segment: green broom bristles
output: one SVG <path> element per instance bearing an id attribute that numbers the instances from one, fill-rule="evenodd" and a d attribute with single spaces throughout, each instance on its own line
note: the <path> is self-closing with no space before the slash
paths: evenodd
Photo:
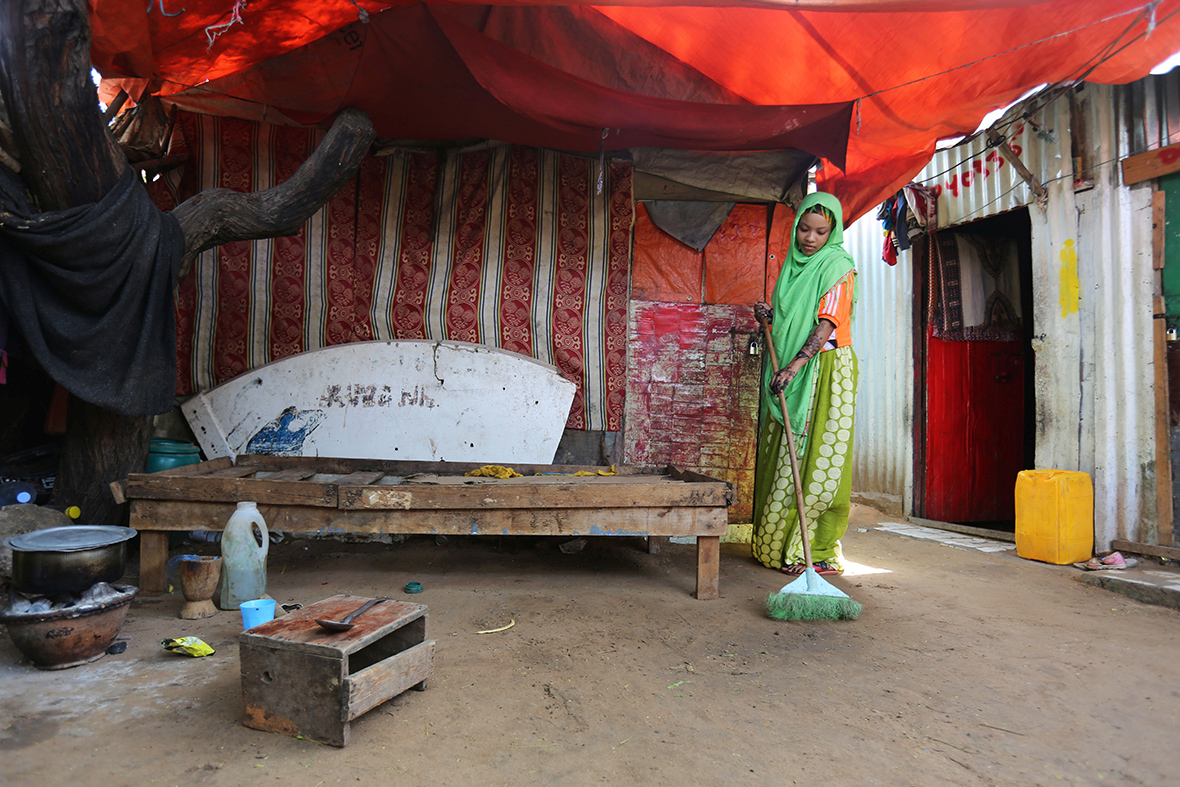
<path id="1" fill-rule="evenodd" d="M 766 603 L 767 612 L 770 617 L 781 620 L 815 621 L 820 620 L 855 620 L 861 615 L 863 608 L 861 604 L 848 597 L 818 596 L 797 593 L 771 593 L 768 597 Z"/>
<path id="2" fill-rule="evenodd" d="M 813 567 L 808 567 L 799 577 L 786 585 L 777 593 L 769 594 L 766 603 L 768 615 L 774 619 L 807 621 L 822 620 L 856 620 L 863 611 L 863 606 L 820 577 Z"/>

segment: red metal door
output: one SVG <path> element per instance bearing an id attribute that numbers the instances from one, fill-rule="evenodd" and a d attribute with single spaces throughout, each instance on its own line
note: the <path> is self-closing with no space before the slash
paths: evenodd
<path id="1" fill-rule="evenodd" d="M 979 341 L 946 341 L 927 334 L 925 517 L 948 522 L 977 522 L 1014 519 L 1014 488 L 1016 476 L 1023 466 L 1024 402 L 1024 356 L 1020 342 Z"/>

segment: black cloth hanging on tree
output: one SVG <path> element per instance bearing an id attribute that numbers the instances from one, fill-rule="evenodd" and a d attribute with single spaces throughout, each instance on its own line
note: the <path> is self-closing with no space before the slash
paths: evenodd
<path id="1" fill-rule="evenodd" d="M 45 371 L 64 388 L 84 400 L 121 415 L 152 415 L 172 410 L 176 376 L 176 332 L 173 296 L 185 247 L 183 232 L 175 217 L 156 208 L 134 168 L 126 168 L 115 187 L 98 202 L 41 214 L 31 208 L 19 177 L 0 166 L 0 300 L 14 326 Z"/>

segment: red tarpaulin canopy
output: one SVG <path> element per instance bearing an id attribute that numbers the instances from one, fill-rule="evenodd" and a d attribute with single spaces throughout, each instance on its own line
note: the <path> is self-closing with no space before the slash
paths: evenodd
<path id="1" fill-rule="evenodd" d="M 105 77 L 104 99 L 123 84 L 134 97 L 147 86 L 189 109 L 277 122 L 321 123 L 347 105 L 367 111 L 381 137 L 396 139 L 493 139 L 575 151 L 651 146 L 696 150 L 758 150 L 797 148 L 820 156 L 842 170 L 825 167 L 824 185 L 843 200 L 849 219 L 860 215 L 908 181 L 930 159 L 936 139 L 972 132 L 985 114 L 1041 83 L 1080 79 L 1104 83 L 1132 82 L 1180 47 L 1180 0 L 963 0 L 783 0 L 779 2 L 627 2 L 605 5 L 559 0 L 537 3 L 427 3 L 372 0 L 153 0 L 145 12 L 144 0 L 90 0 L 94 64 Z"/>

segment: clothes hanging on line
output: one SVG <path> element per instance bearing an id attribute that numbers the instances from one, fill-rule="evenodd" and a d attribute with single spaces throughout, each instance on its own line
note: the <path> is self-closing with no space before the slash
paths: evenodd
<path id="1" fill-rule="evenodd" d="M 909 183 L 882 204 L 876 215 L 877 220 L 882 222 L 886 234 L 881 258 L 891 266 L 897 264 L 897 254 L 909 249 L 914 238 L 934 230 L 937 226 L 936 213 L 936 199 L 931 189 L 916 183 Z"/>

